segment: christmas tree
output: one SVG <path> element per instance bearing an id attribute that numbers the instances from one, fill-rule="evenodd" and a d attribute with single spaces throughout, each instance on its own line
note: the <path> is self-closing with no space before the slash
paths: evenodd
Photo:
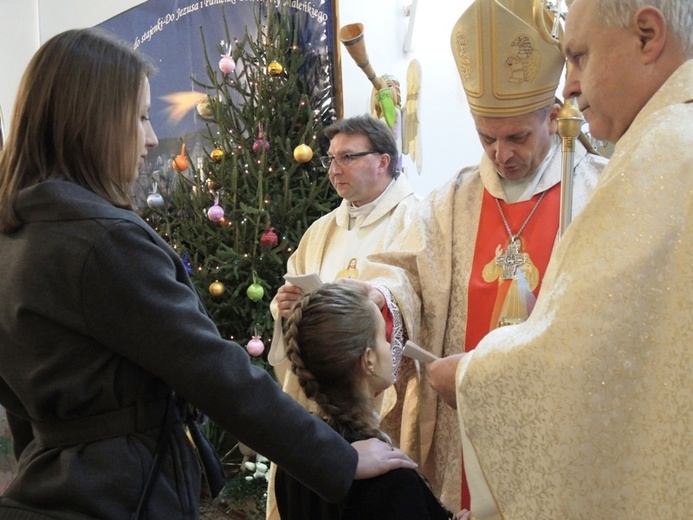
<path id="1" fill-rule="evenodd" d="M 180 154 L 173 159 L 173 167 L 178 173 L 176 183 L 164 199 L 156 192 L 149 196 L 145 216 L 152 225 L 184 259 L 203 302 L 223 337 L 234 340 L 247 348 L 254 362 L 272 372 L 266 361 L 266 346 L 271 340 L 273 321 L 269 308 L 271 299 L 282 284 L 287 261 L 308 226 L 316 219 L 336 207 L 339 201 L 318 158 L 326 149 L 321 128 L 335 119 L 335 108 L 331 92 L 325 91 L 323 78 L 332 72 L 325 52 L 305 45 L 305 13 L 285 7 L 274 8 L 274 2 L 260 2 L 258 6 L 254 31 L 247 29 L 243 39 L 233 41 L 229 35 L 211 51 L 205 46 L 207 80 L 194 80 L 208 94 L 197 104 L 197 113 L 206 120 L 206 142 L 202 159 L 193 164 L 183 141 Z M 232 471 L 228 486 L 233 494 L 231 507 L 243 508 L 248 518 L 253 517 L 247 502 L 265 491 L 266 481 L 253 469 L 250 473 Z M 207 432 L 223 456 L 235 442 L 212 423 Z M 237 457 L 236 468 L 244 468 Z"/>
<path id="2" fill-rule="evenodd" d="M 300 47 L 300 11 L 268 10 L 263 6 L 258 14 L 257 33 L 234 43 L 230 54 L 224 43 L 215 46 L 222 59 L 206 53 L 209 84 L 197 83 L 210 94 L 197 105 L 198 114 L 207 117 L 208 143 L 203 164 L 193 165 L 183 146 L 172 167 L 179 172 L 178 181 L 166 200 L 150 197 L 149 205 L 155 209 L 144 212 L 149 220 L 186 261 L 193 279 L 207 308 L 223 336 L 244 344 L 254 335 L 269 341 L 273 325 L 268 305 L 278 287 L 283 284 L 286 262 L 306 229 L 315 219 L 333 209 L 339 201 L 318 158 L 325 148 L 322 133 L 323 125 L 335 119 L 335 107 L 324 103 L 330 94 L 315 90 L 316 80 L 325 64 L 319 52 L 306 51 Z"/>

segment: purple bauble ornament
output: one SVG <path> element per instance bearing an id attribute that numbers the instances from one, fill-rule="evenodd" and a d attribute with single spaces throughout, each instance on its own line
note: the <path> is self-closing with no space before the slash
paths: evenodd
<path id="1" fill-rule="evenodd" d="M 224 217 L 224 209 L 220 206 L 215 204 L 208 209 L 207 215 L 210 220 L 214 222 L 220 222 Z"/>
<path id="2" fill-rule="evenodd" d="M 223 208 L 219 204 L 219 197 L 220 196 L 216 195 L 214 205 L 207 210 L 207 216 L 211 221 L 215 222 L 219 222 L 223 220 L 224 216 L 224 212 Z"/>

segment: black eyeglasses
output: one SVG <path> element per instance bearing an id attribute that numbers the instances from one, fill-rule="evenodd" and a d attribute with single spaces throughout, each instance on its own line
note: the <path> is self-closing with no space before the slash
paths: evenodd
<path id="1" fill-rule="evenodd" d="M 331 156 L 329 155 L 320 157 L 321 164 L 324 168 L 329 169 L 332 161 L 336 162 L 338 166 L 344 168 L 348 166 L 355 160 L 360 157 L 380 152 L 373 150 L 368 151 L 349 153 L 344 153 L 337 156 Z"/>

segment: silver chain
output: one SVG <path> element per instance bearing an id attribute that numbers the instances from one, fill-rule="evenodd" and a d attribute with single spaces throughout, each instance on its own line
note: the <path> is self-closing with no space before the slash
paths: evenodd
<path id="1" fill-rule="evenodd" d="M 532 209 L 524 222 L 516 234 L 513 234 L 511 230 L 507 219 L 503 211 L 498 198 L 495 198 L 496 203 L 506 229 L 512 242 L 518 238 L 521 234 L 546 194 L 546 191 L 541 193 L 541 194 L 538 200 Z"/>

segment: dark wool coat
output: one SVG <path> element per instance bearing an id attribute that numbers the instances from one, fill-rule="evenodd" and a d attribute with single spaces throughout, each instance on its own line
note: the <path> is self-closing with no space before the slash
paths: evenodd
<path id="1" fill-rule="evenodd" d="M 126 519 L 132 515 L 149 471 L 168 394 L 173 389 L 242 441 L 278 464 L 332 502 L 343 498 L 350 487 L 358 457 L 350 445 L 327 425 L 307 413 L 280 389 L 264 370 L 250 365 L 248 354 L 239 345 L 223 339 L 205 312 L 179 256 L 132 211 L 116 208 L 85 189 L 66 181 L 48 181 L 22 191 L 16 206 L 24 227 L 12 234 L 0 234 L 0 250 L 4 266 L 0 281 L 0 403 L 8 410 L 19 458 L 18 476 L 5 495 L 20 502 L 56 510 L 74 511 L 96 519 Z M 179 422 L 170 432 L 170 443 L 148 505 L 149 519 L 197 519 L 200 472 L 196 456 Z M 135 406 L 133 425 L 118 425 L 118 410 Z M 79 421 L 77 431 L 62 432 L 63 426 L 72 420 Z M 309 454 L 297 446 L 311 446 Z"/>

